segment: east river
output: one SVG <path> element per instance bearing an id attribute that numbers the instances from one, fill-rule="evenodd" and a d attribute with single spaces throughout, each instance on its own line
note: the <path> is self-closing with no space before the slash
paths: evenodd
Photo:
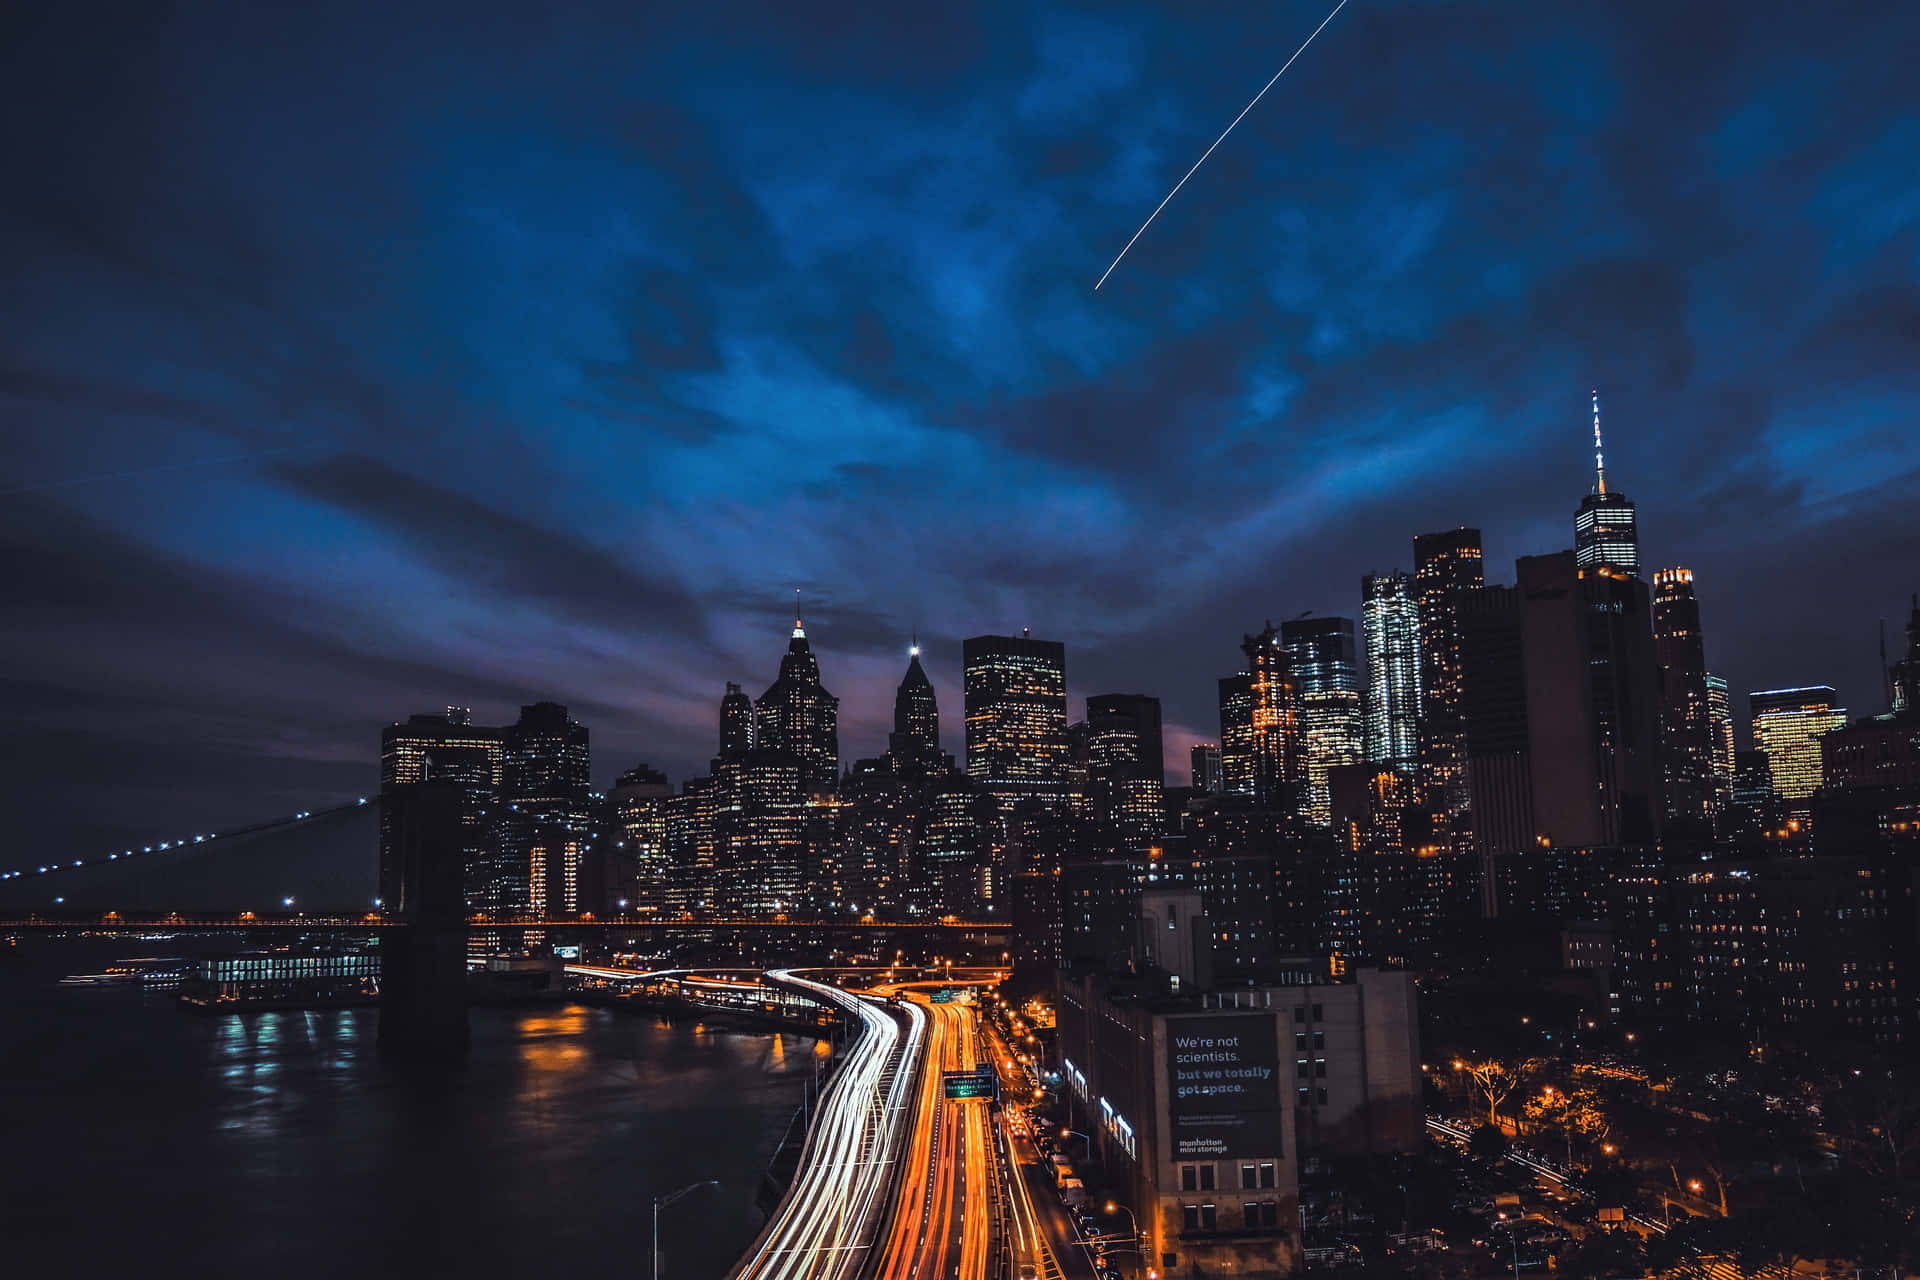
<path id="1" fill-rule="evenodd" d="M 127 957 L 181 953 L 166 940 L 25 940 L 0 968 L 0 1238 L 17 1276 L 151 1274 L 281 1280 L 361 1276 L 646 1277 L 651 1197 L 709 1177 L 721 1185 L 685 1196 L 662 1214 L 663 1279 L 720 1277 L 761 1227 L 755 1189 L 800 1099 L 815 1045 L 807 1039 L 713 1031 L 576 1006 L 474 1010 L 472 1051 L 463 1069 L 426 1076 L 397 1072 L 378 1055 L 374 1009 L 208 1016 L 178 1012 L 170 996 L 125 986 L 62 986 L 59 979 Z"/>

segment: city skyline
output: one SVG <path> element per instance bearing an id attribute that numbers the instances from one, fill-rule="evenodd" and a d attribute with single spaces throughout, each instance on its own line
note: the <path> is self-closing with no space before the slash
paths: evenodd
<path id="1" fill-rule="evenodd" d="M 1913 482 L 1910 215 L 1884 173 L 1916 95 L 1891 48 L 1806 26 L 1788 6 L 1743 11 L 1739 27 L 1658 6 L 1503 23 L 1352 5 L 1169 206 L 1096 299 L 1086 286 L 1154 200 L 1323 14 L 1287 7 L 1251 14 L 911 14 L 883 27 L 749 13 L 723 37 L 696 16 L 641 34 L 613 14 L 582 14 L 577 35 L 388 19 L 396 58 L 329 90 L 348 30 L 262 12 L 219 29 L 158 17 L 102 32 L 49 18 L 9 88 L 17 118 L 61 119 L 61 130 L 9 136 L 8 261 L 21 303 L 4 331 L 8 550 L 23 563 L 6 650 L 21 754 L 8 809 L 90 848 L 368 791 L 376 726 L 453 700 L 497 718 L 549 697 L 595 728 L 596 787 L 643 759 L 681 779 L 700 768 L 723 681 L 759 689 L 798 584 L 852 755 L 883 743 L 905 640 L 918 632 L 933 683 L 952 698 L 963 636 L 1031 628 L 1071 649 L 1069 698 L 1123 689 L 1161 698 L 1169 760 L 1216 732 L 1216 679 L 1237 669 L 1236 638 L 1270 616 L 1360 616 L 1360 575 L 1412 566 L 1413 533 L 1478 526 L 1495 581 L 1520 557 L 1564 549 L 1592 471 L 1590 395 L 1602 399 L 1608 481 L 1636 503 L 1643 574 L 1678 565 L 1696 574 L 1711 672 L 1728 678 L 1739 719 L 1749 690 L 1825 682 L 1855 714 L 1878 706 L 1874 621 L 1900 618 L 1907 585 L 1875 569 L 1920 560 L 1897 503 Z M 1780 582 L 1805 583 L 1812 607 L 1778 610 Z M 259 66 L 313 92 L 264 94 Z M 143 128 L 157 97 L 176 104 L 165 131 Z"/>

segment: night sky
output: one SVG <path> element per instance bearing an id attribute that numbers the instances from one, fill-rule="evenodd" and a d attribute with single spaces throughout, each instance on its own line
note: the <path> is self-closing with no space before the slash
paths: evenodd
<path id="1" fill-rule="evenodd" d="M 741 5 L 15 5 L 0 40 L 0 335 L 6 818 L 15 840 L 79 856 L 373 791 L 382 723 L 456 702 L 497 723 L 539 696 L 562 700 L 592 729 L 597 782 L 645 759 L 680 781 L 711 755 L 724 680 L 764 689 L 786 644 L 794 587 L 842 717 L 843 757 L 877 754 L 914 627 L 959 752 L 959 638 L 1021 628 L 1066 642 L 1072 695 L 1139 690 L 1165 699 L 1170 760 L 1217 731 L 1214 679 L 1237 669 L 1240 633 L 1307 610 L 1356 616 L 1363 572 L 1411 565 L 1411 535 L 1467 522 L 1485 529 L 1489 580 L 1511 581 L 1514 557 L 1564 548 L 1591 470 L 1587 394 L 1601 390 L 1611 482 L 1639 503 L 1645 565 L 1695 570 L 1711 663 L 1735 689 L 1830 681 L 1856 713 L 1881 709 L 1874 628 L 1920 586 L 1920 168 L 1920 5 L 1351 3 L 1175 199 L 1098 294 L 1091 285 L 1166 191 L 1327 12 L 1320 3 L 1103 6 Z"/>

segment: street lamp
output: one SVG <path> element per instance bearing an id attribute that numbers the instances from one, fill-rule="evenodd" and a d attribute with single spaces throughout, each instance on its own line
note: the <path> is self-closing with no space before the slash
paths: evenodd
<path id="1" fill-rule="evenodd" d="M 659 1212 L 663 1205 L 669 1205 L 694 1191 L 705 1187 L 718 1186 L 717 1180 L 710 1179 L 690 1184 L 663 1196 L 652 1197 L 651 1280 L 659 1280 L 660 1267 Z"/>
<path id="2" fill-rule="evenodd" d="M 1086 1144 L 1086 1152 L 1085 1157 L 1089 1162 L 1091 1158 L 1091 1135 L 1084 1132 L 1063 1128 L 1061 1132 L 1063 1137 L 1070 1136 L 1081 1136 Z"/>

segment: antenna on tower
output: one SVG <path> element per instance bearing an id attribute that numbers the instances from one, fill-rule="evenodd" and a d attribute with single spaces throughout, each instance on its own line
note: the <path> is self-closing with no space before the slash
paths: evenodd
<path id="1" fill-rule="evenodd" d="M 1893 688 L 1892 671 L 1887 660 L 1886 635 L 1885 628 L 1886 621 L 1884 617 L 1879 620 L 1879 665 L 1883 683 L 1883 695 L 1888 710 L 1892 711 L 1893 701 Z"/>
<path id="2" fill-rule="evenodd" d="M 1602 438 L 1597 388 L 1592 391 L 1592 418 L 1596 471 L 1596 493 L 1602 496 L 1606 494 Z"/>

